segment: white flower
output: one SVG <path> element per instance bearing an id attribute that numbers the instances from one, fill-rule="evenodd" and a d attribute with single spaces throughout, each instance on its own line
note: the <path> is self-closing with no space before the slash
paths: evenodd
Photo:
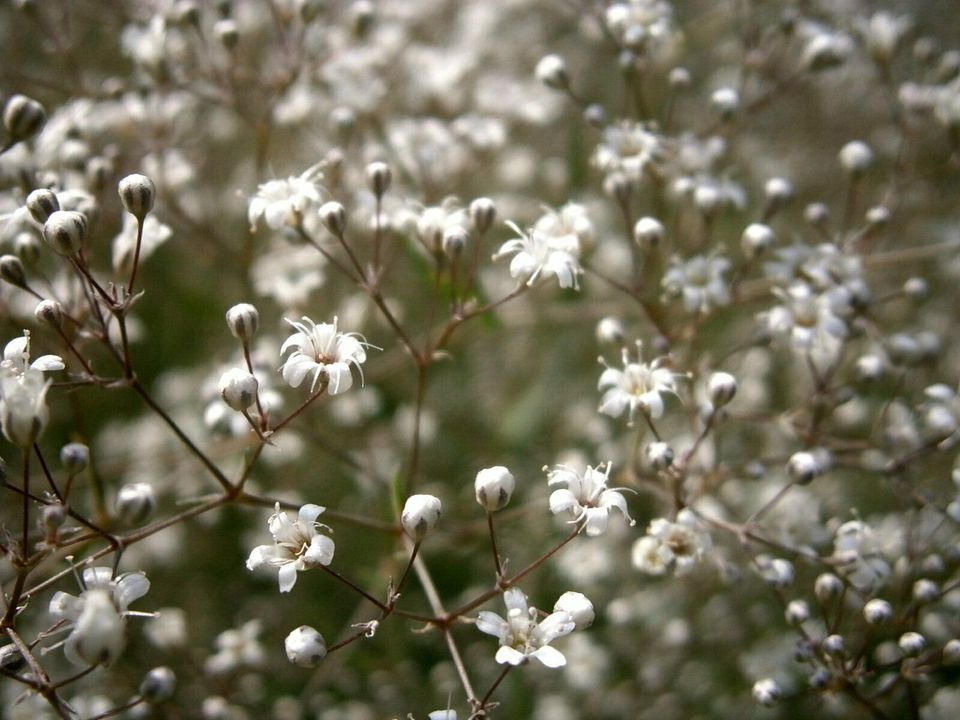
<path id="1" fill-rule="evenodd" d="M 56 619 L 66 622 L 72 631 L 63 644 L 66 657 L 72 662 L 85 665 L 110 664 L 119 656 L 125 644 L 124 631 L 125 616 L 133 614 L 127 610 L 129 604 L 146 594 L 151 585 L 143 573 L 126 573 L 114 579 L 110 568 L 102 567 L 86 568 L 82 574 L 84 589 L 77 597 L 64 592 L 58 592 L 50 599 L 49 612 Z"/>
<path id="2" fill-rule="evenodd" d="M 515 223 L 507 221 L 507 225 L 520 236 L 503 243 L 492 259 L 497 260 L 505 256 L 513 255 L 510 266 L 511 277 L 520 280 L 526 280 L 526 285 L 532 285 L 542 276 L 556 276 L 561 288 L 579 288 L 577 277 L 583 272 L 579 262 L 579 243 L 575 235 L 565 235 L 558 237 L 548 235 L 534 228 L 525 234 Z"/>
<path id="3" fill-rule="evenodd" d="M 608 462 L 604 471 L 600 465 L 596 468 L 588 466 L 582 475 L 566 465 L 558 465 L 548 472 L 548 486 L 564 485 L 565 487 L 555 490 L 549 498 L 550 511 L 554 514 L 570 511 L 574 516 L 573 522 L 584 521 L 587 535 L 594 536 L 602 534 L 607 528 L 609 513 L 612 508 L 618 508 L 630 525 L 635 524 L 628 512 L 622 489 L 606 487 L 612 465 Z"/>
<path id="4" fill-rule="evenodd" d="M 257 546 L 251 553 L 246 564 L 248 570 L 255 570 L 265 565 L 278 568 L 279 587 L 281 592 L 289 592 L 295 585 L 298 571 L 329 565 L 334 556 L 335 546 L 332 539 L 318 532 L 318 528 L 326 526 L 316 522 L 316 518 L 326 509 L 314 504 L 308 504 L 301 507 L 296 521 L 291 521 L 286 513 L 280 511 L 279 501 L 275 507 L 275 512 L 270 518 L 268 524 L 269 529 L 274 538 L 274 544 Z"/>
<path id="5" fill-rule="evenodd" d="M 697 255 L 684 262 L 675 257 L 672 261 L 672 266 L 665 274 L 662 280 L 662 287 L 668 295 L 683 298 L 685 310 L 690 313 L 708 314 L 713 307 L 729 305 L 730 295 L 727 282 L 723 276 L 731 265 L 725 257 Z"/>
<path id="6" fill-rule="evenodd" d="M 125 214 L 122 231 L 113 239 L 112 262 L 115 272 L 119 274 L 129 273 L 136 247 L 137 229 L 138 221 L 133 215 Z M 151 215 L 144 219 L 139 258 L 139 262 L 145 261 L 156 249 L 167 241 L 172 236 L 173 232 L 169 226 L 157 220 L 155 216 Z"/>
<path id="7" fill-rule="evenodd" d="M 511 588 L 504 593 L 504 600 L 507 610 L 507 619 L 503 618 L 495 613 L 487 611 L 480 612 L 476 621 L 477 628 L 482 632 L 499 638 L 500 647 L 494 659 L 501 664 L 519 665 L 531 658 L 535 658 L 548 667 L 554 668 L 566 665 L 566 660 L 562 653 L 548 645 L 555 639 L 568 634 L 574 630 L 575 624 L 571 615 L 566 611 L 554 612 L 537 624 L 537 612 L 536 608 L 528 608 L 526 595 L 517 588 Z"/>
<path id="8" fill-rule="evenodd" d="M 607 367 L 601 375 L 598 384 L 598 390 L 605 390 L 599 408 L 599 412 L 614 417 L 620 417 L 628 409 L 628 424 L 632 425 L 637 410 L 640 409 L 654 419 L 661 417 L 664 409 L 662 394 L 667 393 L 676 394 L 676 379 L 679 375 L 661 365 L 664 359 L 658 358 L 649 364 L 641 362 L 630 362 L 628 351 L 624 349 L 622 358 L 624 366 L 623 370 Z"/>
<path id="9" fill-rule="evenodd" d="M 311 392 L 321 377 L 325 378 L 329 395 L 334 395 L 348 390 L 353 384 L 350 366 L 354 365 L 362 373 L 360 366 L 366 359 L 365 347 L 370 347 L 359 334 L 339 332 L 337 326 L 338 320 L 335 316 L 332 323 L 316 324 L 305 315 L 300 322 L 285 320 L 298 331 L 284 341 L 281 350 L 281 357 L 291 348 L 295 349 L 281 366 L 283 379 L 294 388 L 298 387 L 306 376 L 312 372 Z"/>
<path id="10" fill-rule="evenodd" d="M 260 619 L 254 619 L 235 629 L 229 629 L 219 634 L 215 640 L 217 652 L 205 660 L 204 667 L 205 671 L 212 675 L 222 675 L 241 667 L 258 667 L 264 662 L 265 652 L 258 638 L 262 625 Z"/>
<path id="11" fill-rule="evenodd" d="M 551 245 L 559 249 L 568 249 L 574 256 L 579 256 L 581 245 L 593 243 L 595 233 L 595 229 L 585 207 L 579 203 L 569 202 L 556 210 L 547 210 L 534 224 L 533 229 L 547 236 Z"/>
<path id="12" fill-rule="evenodd" d="M 654 165 L 661 161 L 665 153 L 665 145 L 662 136 L 650 131 L 641 123 L 620 122 L 620 124 L 607 126 L 603 132 L 603 142 L 597 146 L 594 156 L 594 161 L 597 167 L 608 176 L 613 173 L 621 172 L 632 180 L 639 181 L 644 177 L 648 165 Z"/>
<path id="13" fill-rule="evenodd" d="M 888 583 L 891 573 L 891 567 L 881 553 L 880 540 L 870 526 L 859 520 L 845 522 L 837 529 L 834 540 L 834 557 L 841 564 L 838 568 L 857 589 L 866 592 L 873 592 Z"/>
<path id="14" fill-rule="evenodd" d="M 645 536 L 635 542 L 632 551 L 632 560 L 635 567 L 643 572 L 653 575 L 663 575 L 671 566 L 677 575 L 687 574 L 712 546 L 712 539 L 691 511 L 683 508 L 678 514 L 676 520 L 672 522 L 664 518 L 657 518 L 650 523 Z"/>
<path id="15" fill-rule="evenodd" d="M 286 227 L 295 227 L 302 222 L 304 216 L 309 208 L 320 204 L 322 187 L 317 183 L 323 176 L 318 166 L 313 166 L 299 176 L 272 180 L 260 185 L 255 196 L 251 199 L 248 209 L 248 218 L 251 228 L 254 232 L 262 218 L 271 229 L 280 230 Z"/>

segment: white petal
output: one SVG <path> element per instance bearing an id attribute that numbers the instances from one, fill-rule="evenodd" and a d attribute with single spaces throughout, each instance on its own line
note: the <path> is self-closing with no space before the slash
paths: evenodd
<path id="1" fill-rule="evenodd" d="M 496 662 L 502 664 L 509 664 L 515 666 L 520 665 L 527 658 L 524 654 L 509 646 L 501 646 L 498 651 L 495 657 Z"/>
<path id="2" fill-rule="evenodd" d="M 329 379 L 328 392 L 332 396 L 343 392 L 349 389 L 352 385 L 352 378 L 349 367 L 346 363 L 339 362 L 325 366 L 325 371 Z"/>
<path id="3" fill-rule="evenodd" d="M 59 591 L 51 598 L 49 605 L 49 612 L 54 618 L 75 621 L 80 614 L 81 604 L 78 598 L 65 592 Z"/>
<path id="4" fill-rule="evenodd" d="M 317 534 L 312 539 L 309 547 L 303 557 L 304 563 L 307 567 L 314 567 L 318 565 L 326 566 L 330 564 L 334 556 L 335 548 L 335 544 L 333 540 L 325 535 Z"/>
<path id="5" fill-rule="evenodd" d="M 547 646 L 542 646 L 529 655 L 535 658 L 547 667 L 552 668 L 562 667 L 566 664 L 566 660 L 563 654 L 554 648 Z"/>
<path id="6" fill-rule="evenodd" d="M 262 545 L 254 548 L 251 552 L 246 563 L 247 569 L 252 571 L 256 570 L 264 565 L 269 563 L 275 556 L 275 546 L 266 545 Z"/>
<path id="7" fill-rule="evenodd" d="M 600 535 L 606 530 L 608 523 L 608 510 L 605 508 L 589 508 L 584 511 L 586 520 L 586 534 L 591 537 Z"/>
<path id="8" fill-rule="evenodd" d="M 290 357 L 282 367 L 282 375 L 285 381 L 293 388 L 299 387 L 305 377 L 310 371 L 321 367 L 311 359 L 302 355 Z"/>
<path id="9" fill-rule="evenodd" d="M 288 562 L 280 566 L 278 574 L 279 587 L 281 593 L 289 592 L 295 585 L 297 578 L 297 570 L 295 562 Z"/>
<path id="10" fill-rule="evenodd" d="M 52 371 L 63 370 L 65 367 L 64 363 L 61 357 L 56 355 L 44 355 L 37 358 L 31 365 L 31 369 L 42 371 Z"/>
<path id="11" fill-rule="evenodd" d="M 150 585 L 149 581 L 143 573 L 136 572 L 124 574 L 116 582 L 114 590 L 114 597 L 118 606 L 122 609 L 126 609 L 129 604 L 143 596 L 149 591 Z"/>
<path id="12" fill-rule="evenodd" d="M 316 521 L 317 517 L 325 511 L 324 507 L 314 504 L 305 504 L 300 509 L 298 513 L 298 520 L 311 526 Z"/>
<path id="13" fill-rule="evenodd" d="M 487 611 L 481 611 L 478 615 L 476 622 L 477 629 L 484 633 L 497 637 L 504 637 L 509 628 L 508 624 L 500 616 L 495 613 Z"/>
<path id="14" fill-rule="evenodd" d="M 557 514 L 570 510 L 576 513 L 580 511 L 580 506 L 574 494 L 568 489 L 558 489 L 551 494 L 549 500 L 549 506 L 552 513 Z"/>
<path id="15" fill-rule="evenodd" d="M 527 599 L 524 593 L 518 588 L 509 588 L 504 594 L 504 600 L 507 610 L 519 610 L 522 615 L 526 615 L 528 611 Z"/>

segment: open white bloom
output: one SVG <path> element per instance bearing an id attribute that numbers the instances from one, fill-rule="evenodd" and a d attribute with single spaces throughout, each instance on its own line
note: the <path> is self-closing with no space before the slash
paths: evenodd
<path id="1" fill-rule="evenodd" d="M 598 390 L 605 390 L 599 408 L 599 412 L 614 417 L 619 417 L 628 409 L 628 425 L 632 425 L 636 412 L 640 409 L 654 419 L 661 417 L 664 409 L 662 394 L 667 393 L 676 394 L 676 380 L 678 374 L 662 366 L 663 358 L 659 358 L 648 364 L 641 361 L 630 363 L 629 352 L 624 348 L 622 356 L 624 366 L 623 370 L 607 367 L 601 375 L 598 384 Z"/>
<path id="2" fill-rule="evenodd" d="M 562 653 L 549 645 L 554 639 L 567 635 L 575 629 L 574 618 L 566 611 L 553 612 L 540 622 L 536 623 L 537 609 L 528 606 L 526 596 L 519 588 L 511 588 L 504 593 L 504 600 L 507 610 L 506 620 L 494 612 L 481 611 L 476 621 L 477 628 L 482 632 L 499 638 L 500 647 L 494 659 L 501 664 L 519 665 L 531 658 L 535 658 L 548 667 L 554 668 L 566 665 L 566 660 Z"/>
<path id="3" fill-rule="evenodd" d="M 872 592 L 887 584 L 891 575 L 891 568 L 881 551 L 881 540 L 870 526 L 859 520 L 853 520 L 842 524 L 837 528 L 834 540 L 834 558 L 840 563 L 839 570 L 859 591 Z"/>
<path id="4" fill-rule="evenodd" d="M 572 248 L 574 253 L 578 255 L 582 244 L 588 244 L 593 242 L 595 234 L 594 225 L 583 205 L 575 202 L 569 202 L 556 210 L 548 209 L 535 223 L 533 228 L 547 236 L 551 245 L 558 248 Z"/>
<path id="5" fill-rule="evenodd" d="M 318 167 L 314 165 L 299 176 L 272 180 L 260 185 L 255 196 L 251 199 L 248 209 L 248 218 L 251 228 L 254 232 L 262 218 L 271 229 L 277 230 L 298 225 L 311 207 L 320 207 L 322 186 L 317 183 L 323 176 Z"/>
<path id="6" fill-rule="evenodd" d="M 606 127 L 603 132 L 603 140 L 597 147 L 594 154 L 594 163 L 606 175 L 619 172 L 635 181 L 642 180 L 649 165 L 657 165 L 665 156 L 665 145 L 663 137 L 648 129 L 641 123 L 626 122 Z"/>
<path id="7" fill-rule="evenodd" d="M 708 314 L 715 307 L 728 305 L 730 301 L 729 287 L 724 275 L 731 265 L 725 257 L 698 255 L 684 261 L 674 257 L 671 268 L 663 275 L 662 287 L 669 296 L 682 297 L 685 310 L 690 313 Z"/>
<path id="8" fill-rule="evenodd" d="M 561 288 L 578 288 L 578 276 L 583 272 L 579 262 L 580 247 L 577 235 L 569 234 L 557 236 L 547 234 L 535 228 L 525 233 L 514 223 L 507 221 L 507 225 L 520 236 L 503 243 L 492 259 L 497 260 L 505 256 L 513 255 L 510 266 L 510 273 L 513 278 L 526 281 L 526 285 L 532 285 L 542 276 L 556 276 Z"/>
<path id="9" fill-rule="evenodd" d="M 251 553 L 246 564 L 248 570 L 255 570 L 265 565 L 278 568 L 279 587 L 281 592 L 289 592 L 295 585 L 298 571 L 329 565 L 334 555 L 335 545 L 332 539 L 318 532 L 318 528 L 327 527 L 315 520 L 326 508 L 313 504 L 308 504 L 301 507 L 296 521 L 291 521 L 286 513 L 280 511 L 279 501 L 275 507 L 275 513 L 269 518 L 268 527 L 274 539 L 274 544 L 257 546 Z"/>
<path id="10" fill-rule="evenodd" d="M 263 664 L 266 654 L 265 650 L 259 640 L 259 635 L 262 629 L 262 622 L 258 619 L 252 619 L 238 628 L 231 628 L 219 634 L 215 640 L 217 652 L 206 659 L 204 663 L 204 668 L 207 673 L 213 675 L 222 675 L 243 667 L 258 667 Z"/>
<path id="11" fill-rule="evenodd" d="M 148 592 L 150 584 L 143 572 L 127 573 L 113 578 L 111 568 L 93 567 L 84 569 L 82 574 L 84 589 L 77 597 L 64 592 L 58 592 L 50 599 L 49 612 L 57 620 L 66 621 L 71 633 L 63 643 L 66 657 L 72 662 L 82 665 L 110 664 L 119 656 L 125 644 L 124 631 L 125 617 L 133 613 L 127 609 L 130 604 Z"/>
<path id="12" fill-rule="evenodd" d="M 607 462 L 605 470 L 602 465 L 595 468 L 588 466 L 582 474 L 565 465 L 558 465 L 548 472 L 548 485 L 552 487 L 559 485 L 565 486 L 554 491 L 549 498 L 550 510 L 554 515 L 569 511 L 574 515 L 574 523 L 584 520 L 587 535 L 594 536 L 602 534 L 607 527 L 610 510 L 617 507 L 630 525 L 635 524 L 628 512 L 622 488 L 606 488 L 612 464 Z"/>
<path id="13" fill-rule="evenodd" d="M 694 566 L 712 546 L 712 539 L 693 513 L 686 508 L 679 512 L 675 521 L 670 521 L 664 518 L 658 518 L 650 522 L 645 536 L 635 542 L 632 551 L 632 560 L 635 567 L 643 572 L 653 575 L 663 575 L 671 566 L 677 575 L 683 575 L 690 571 Z"/>
<path id="14" fill-rule="evenodd" d="M 362 373 L 360 366 L 366 359 L 365 347 L 371 347 L 359 334 L 338 332 L 338 320 L 335 316 L 332 323 L 316 324 L 305 315 L 300 322 L 285 320 L 298 331 L 284 341 L 281 350 L 281 356 L 291 349 L 294 349 L 280 368 L 284 380 L 294 388 L 299 387 L 307 375 L 312 373 L 311 392 L 315 389 L 318 381 L 322 376 L 326 381 L 328 394 L 333 395 L 349 390 L 353 382 L 350 366 L 355 366 Z"/>

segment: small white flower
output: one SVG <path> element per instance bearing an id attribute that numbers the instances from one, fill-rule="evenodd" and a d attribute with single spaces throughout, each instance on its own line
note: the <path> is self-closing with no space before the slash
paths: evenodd
<path id="1" fill-rule="evenodd" d="M 678 513 L 676 520 L 672 522 L 664 518 L 658 518 L 650 522 L 645 536 L 634 543 L 632 554 L 632 560 L 635 567 L 643 572 L 653 575 L 662 575 L 672 566 L 677 575 L 683 575 L 690 571 L 694 566 L 712 546 L 711 538 L 692 512 L 686 508 Z"/>
<path id="2" fill-rule="evenodd" d="M 112 261 L 114 271 L 119 274 L 126 274 L 130 271 L 136 249 L 137 227 L 139 221 L 132 215 L 126 213 L 122 230 L 113 240 Z M 144 218 L 139 258 L 139 262 L 143 262 L 152 255 L 154 251 L 172 237 L 173 231 L 169 226 L 157 220 L 155 216 L 151 215 Z"/>
<path id="3" fill-rule="evenodd" d="M 314 165 L 299 176 L 272 180 L 260 185 L 255 196 L 251 199 L 248 210 L 248 219 L 253 232 L 262 218 L 271 229 L 280 230 L 286 227 L 295 227 L 300 223 L 309 208 L 320 206 L 322 186 L 317 183 L 323 176 L 318 167 Z"/>
<path id="4" fill-rule="evenodd" d="M 110 568 L 102 567 L 85 568 L 82 574 L 84 589 L 77 597 L 61 591 L 52 596 L 49 606 L 49 613 L 57 620 L 65 621 L 72 631 L 63 644 L 66 657 L 72 662 L 85 665 L 110 664 L 119 656 L 125 644 L 124 632 L 125 616 L 132 614 L 127 607 L 148 592 L 150 585 L 144 573 L 126 573 L 114 579 Z"/>
<path id="5" fill-rule="evenodd" d="M 281 357 L 292 347 L 293 351 L 280 368 L 284 380 L 294 388 L 299 387 L 307 375 L 312 373 L 311 392 L 315 389 L 318 381 L 322 376 L 326 381 L 328 394 L 333 395 L 349 390 L 353 383 L 350 366 L 355 366 L 362 373 L 360 366 L 366 359 L 365 347 L 371 347 L 359 334 L 338 332 L 336 316 L 332 323 L 316 324 L 305 315 L 300 322 L 285 320 L 298 331 L 284 341 L 281 350 Z"/>
<path id="6" fill-rule="evenodd" d="M 263 664 L 265 657 L 265 651 L 259 640 L 262 625 L 260 619 L 252 619 L 238 628 L 231 628 L 219 634 L 215 640 L 217 652 L 206 659 L 204 663 L 204 670 L 211 675 L 222 675 L 242 667 L 258 667 Z"/>
<path id="7" fill-rule="evenodd" d="M 639 408 L 654 420 L 662 416 L 664 408 L 662 394 L 667 393 L 676 394 L 676 380 L 678 374 L 662 366 L 663 358 L 658 358 L 649 364 L 641 362 L 630 362 L 628 351 L 624 349 L 622 357 L 624 366 L 623 370 L 607 367 L 601 375 L 598 384 L 598 390 L 605 390 L 599 408 L 599 412 L 614 417 L 619 417 L 628 409 L 628 424 L 632 425 L 636 413 Z"/>
<path id="8" fill-rule="evenodd" d="M 536 623 L 537 609 L 528 606 L 526 595 L 517 588 L 511 588 L 504 593 L 504 600 L 507 610 L 506 620 L 493 612 L 481 611 L 475 623 L 480 631 L 499 638 L 500 647 L 494 659 L 501 664 L 519 665 L 534 657 L 548 667 L 554 668 L 566 665 L 566 659 L 562 653 L 549 645 L 554 639 L 567 635 L 575 629 L 574 618 L 566 611 L 553 612 L 540 622 Z"/>
<path id="9" fill-rule="evenodd" d="M 731 267 L 729 262 L 725 257 L 697 255 L 684 262 L 676 258 L 672 259 L 672 266 L 665 274 L 662 280 L 662 287 L 669 296 L 682 297 L 685 310 L 690 313 L 708 314 L 715 307 L 728 305 L 730 301 L 729 286 L 723 275 Z"/>
<path id="10" fill-rule="evenodd" d="M 635 181 L 642 180 L 648 166 L 658 164 L 665 156 L 665 143 L 663 138 L 640 123 L 621 122 L 620 124 L 606 127 L 603 132 L 603 141 L 597 146 L 594 156 L 595 165 L 607 176 L 618 172 Z"/>
<path id="11" fill-rule="evenodd" d="M 278 568 L 279 587 L 281 592 L 289 592 L 295 585 L 298 571 L 329 565 L 334 555 L 335 545 L 332 539 L 318 532 L 318 528 L 327 527 L 315 521 L 326 508 L 313 504 L 308 504 L 301 507 L 296 521 L 291 521 L 286 513 L 280 511 L 279 501 L 275 507 L 275 512 L 270 518 L 268 524 L 269 529 L 274 538 L 274 544 L 257 546 L 251 553 L 246 564 L 247 568 L 252 571 L 265 565 Z"/>
<path id="12" fill-rule="evenodd" d="M 552 487 L 559 485 L 566 486 L 554 491 L 549 498 L 550 511 L 554 514 L 569 512 L 574 515 L 574 523 L 584 520 L 587 535 L 594 536 L 602 534 L 607 528 L 610 510 L 614 508 L 618 509 L 630 525 L 635 524 L 628 512 L 626 502 L 623 496 L 624 488 L 606 488 L 612 464 L 607 462 L 605 471 L 602 465 L 595 468 L 588 466 L 582 474 L 565 465 L 558 465 L 548 472 L 548 485 Z"/>
<path id="13" fill-rule="evenodd" d="M 579 244 L 576 235 L 566 235 L 554 237 L 534 228 L 525 234 L 515 223 L 507 221 L 507 225 L 520 236 L 503 243 L 492 259 L 497 260 L 505 256 L 513 255 L 510 266 L 511 277 L 520 280 L 525 280 L 527 285 L 532 285 L 542 276 L 555 276 L 561 288 L 570 288 L 579 289 L 578 276 L 583 272 L 579 262 Z"/>

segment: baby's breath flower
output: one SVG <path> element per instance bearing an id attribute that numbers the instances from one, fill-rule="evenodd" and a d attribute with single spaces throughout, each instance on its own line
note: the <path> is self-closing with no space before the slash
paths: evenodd
<path id="1" fill-rule="evenodd" d="M 333 322 L 317 324 L 304 315 L 301 322 L 286 320 L 297 331 L 284 342 L 281 348 L 281 356 L 293 349 L 280 368 L 284 380 L 292 387 L 299 387 L 306 376 L 312 373 L 311 391 L 315 390 L 317 383 L 322 377 L 325 381 L 327 392 L 332 396 L 350 389 L 353 383 L 350 367 L 356 367 L 363 380 L 361 365 L 366 359 L 365 347 L 372 347 L 357 333 L 343 333 L 338 331 L 338 319 L 334 317 Z"/>
<path id="2" fill-rule="evenodd" d="M 582 272 L 579 262 L 580 247 L 576 235 L 551 236 L 533 227 L 527 234 L 514 223 L 507 221 L 507 225 L 520 236 L 503 243 L 492 259 L 497 260 L 505 256 L 514 255 L 509 268 L 512 277 L 532 285 L 541 277 L 555 276 L 561 287 L 579 289 L 578 277 Z"/>
<path id="3" fill-rule="evenodd" d="M 628 413 L 628 424 L 632 426 L 637 409 L 647 414 L 653 419 L 661 418 L 664 408 L 662 394 L 667 393 L 676 394 L 676 380 L 678 374 L 662 366 L 664 359 L 659 357 L 649 364 L 640 361 L 631 363 L 628 351 L 624 349 L 622 356 L 624 366 L 622 370 L 606 366 L 598 381 L 598 390 L 605 390 L 599 408 L 599 412 L 614 417 L 620 417 L 626 409 Z"/>
<path id="4" fill-rule="evenodd" d="M 568 634 L 575 629 L 576 624 L 571 614 L 563 610 L 554 612 L 537 624 L 537 608 L 528 607 L 526 595 L 517 588 L 511 588 L 504 593 L 504 600 L 507 610 L 506 620 L 494 612 L 484 611 L 479 613 L 476 623 L 478 629 L 499 639 L 500 647 L 494 659 L 501 664 L 519 665 L 533 657 L 548 667 L 554 668 L 566 665 L 566 659 L 562 653 L 549 645 L 555 639 Z"/>
<path id="5" fill-rule="evenodd" d="M 264 566 L 277 567 L 280 592 L 289 592 L 296 584 L 297 572 L 323 565 L 329 565 L 333 558 L 335 549 L 334 541 L 327 536 L 319 533 L 317 529 L 328 527 L 315 520 L 326 509 L 313 503 L 302 506 L 295 521 L 291 521 L 286 513 L 280 511 L 279 501 L 275 507 L 275 513 L 269 518 L 268 527 L 274 539 L 274 544 L 257 546 L 251 553 L 245 566 L 252 571 Z"/>
<path id="6" fill-rule="evenodd" d="M 549 500 L 550 510 L 554 515 L 569 511 L 574 517 L 573 523 L 583 521 L 588 536 L 597 536 L 606 531 L 610 510 L 616 508 L 621 512 L 628 523 L 632 526 L 634 522 L 628 511 L 622 488 L 606 488 L 612 466 L 608 461 L 604 470 L 602 464 L 596 468 L 588 466 L 582 474 L 565 465 L 557 465 L 548 472 L 548 485 L 552 487 L 560 485 L 566 486 L 553 491 Z"/>
<path id="7" fill-rule="evenodd" d="M 707 314 L 715 307 L 730 304 L 730 295 L 728 285 L 723 276 L 731 265 L 726 258 L 718 256 L 704 256 L 700 255 L 681 262 L 677 257 L 672 260 L 672 266 L 663 277 L 662 286 L 669 296 L 682 297 L 685 310 L 691 313 Z"/>
<path id="8" fill-rule="evenodd" d="M 249 201 L 248 218 L 252 231 L 256 230 L 262 218 L 271 229 L 280 230 L 286 227 L 294 227 L 301 223 L 304 216 L 309 209 L 319 207 L 323 188 L 318 182 L 324 177 L 318 166 L 313 166 L 298 176 L 271 180 L 259 186 L 256 195 Z"/>
<path id="9" fill-rule="evenodd" d="M 663 575 L 672 567 L 677 575 L 687 574 L 712 546 L 711 537 L 693 513 L 686 508 L 679 512 L 674 522 L 661 517 L 651 521 L 644 537 L 637 540 L 634 544 L 632 552 L 632 560 L 635 567 L 643 572 L 653 575 Z"/>

